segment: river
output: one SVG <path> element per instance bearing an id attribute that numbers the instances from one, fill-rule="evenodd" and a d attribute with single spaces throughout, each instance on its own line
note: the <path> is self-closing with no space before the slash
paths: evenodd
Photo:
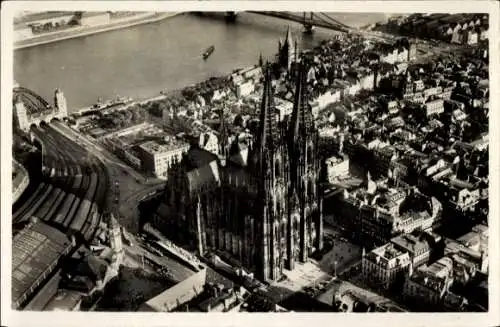
<path id="1" fill-rule="evenodd" d="M 161 90 L 172 90 L 215 76 L 226 74 L 237 68 L 250 66 L 258 62 L 259 52 L 266 59 L 272 60 L 277 51 L 279 38 L 284 36 L 289 25 L 292 29 L 292 33 L 301 48 L 309 48 L 334 35 L 334 30 L 316 29 L 313 35 L 305 35 L 300 24 L 284 20 L 247 13 L 240 13 L 235 24 L 226 23 L 221 16 L 209 16 L 201 17 L 190 14 L 184 14 L 153 23 L 53 43 L 14 51 L 14 78 L 20 85 L 31 89 L 51 102 L 55 88 L 59 87 L 64 91 L 70 112 L 95 103 L 99 97 L 109 99 L 118 95 L 136 98 L 144 98 L 158 95 Z M 383 20 L 386 15 L 377 13 L 343 14 L 328 14 L 351 26 L 359 26 Z M 200 55 L 211 45 L 215 45 L 216 50 L 205 62 Z"/>

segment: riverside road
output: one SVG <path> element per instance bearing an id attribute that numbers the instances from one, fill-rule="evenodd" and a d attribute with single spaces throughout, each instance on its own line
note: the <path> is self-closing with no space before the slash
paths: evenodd
<path id="1" fill-rule="evenodd" d="M 285 20 L 246 13 L 240 13 L 236 23 L 226 23 L 222 16 L 213 15 L 199 16 L 184 14 L 153 23 L 131 27 L 113 31 L 17 50 L 14 57 L 14 78 L 19 84 L 35 91 L 46 99 L 52 99 L 55 87 L 62 88 L 68 101 L 68 107 L 70 112 L 95 103 L 100 96 L 105 100 L 119 95 L 136 98 L 145 98 L 158 95 L 160 91 L 176 89 L 201 81 L 213 76 L 225 75 L 235 69 L 256 64 L 260 53 L 267 59 L 272 60 L 277 51 L 279 38 L 284 36 L 289 25 L 300 48 L 311 48 L 322 40 L 331 38 L 336 32 L 329 30 L 317 28 L 313 35 L 303 34 L 303 25 Z M 330 14 L 329 15 L 350 26 L 359 26 L 385 19 L 385 15 L 376 13 L 351 16 L 344 14 Z M 204 50 L 211 45 L 215 45 L 215 52 L 205 62 L 201 56 Z"/>

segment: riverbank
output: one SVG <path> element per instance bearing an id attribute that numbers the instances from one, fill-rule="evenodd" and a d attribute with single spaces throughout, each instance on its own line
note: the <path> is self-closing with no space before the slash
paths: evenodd
<path id="1" fill-rule="evenodd" d="M 15 42 L 14 46 L 14 50 L 22 49 L 69 39 L 81 37 L 129 27 L 157 22 L 170 17 L 176 16 L 184 12 L 164 12 L 162 13 L 148 13 L 137 17 L 122 19 L 103 25 L 88 27 L 76 27 L 72 29 L 45 34 L 32 38 Z"/>
<path id="2" fill-rule="evenodd" d="M 46 99 L 53 99 L 54 89 L 58 87 L 64 91 L 70 112 L 93 105 L 99 99 L 112 99 L 118 94 L 140 99 L 158 96 L 159 91 L 181 89 L 186 85 L 205 80 L 211 77 L 228 74 L 236 67 L 247 67 L 257 63 L 260 52 L 265 60 L 274 60 L 279 39 L 284 37 L 289 25 L 300 49 L 311 49 L 323 40 L 331 38 L 332 31 L 317 28 L 312 36 L 304 34 L 302 25 L 284 20 L 241 12 L 236 23 L 228 24 L 223 17 L 201 17 L 191 14 L 184 14 L 149 24 L 144 24 L 120 29 L 107 33 L 100 33 L 43 46 L 36 46 L 16 51 L 14 55 L 14 78 L 21 85 L 28 87 Z M 201 54 L 209 45 L 214 45 L 217 49 L 206 62 L 202 59 Z M 381 15 L 360 18 L 363 23 L 379 20 Z M 192 34 L 197 37 L 185 37 Z"/>

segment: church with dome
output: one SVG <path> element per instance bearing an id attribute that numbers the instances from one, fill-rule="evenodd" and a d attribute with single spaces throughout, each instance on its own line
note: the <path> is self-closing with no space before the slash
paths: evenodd
<path id="1" fill-rule="evenodd" d="M 313 252 L 323 248 L 322 196 L 320 190 L 320 160 L 318 152 L 318 133 L 309 103 L 306 87 L 306 65 L 298 62 L 292 115 L 282 121 L 277 118 L 272 83 L 271 70 L 268 65 L 264 70 L 264 84 L 259 115 L 259 123 L 255 133 L 246 138 L 240 137 L 230 144 L 224 120 L 221 124 L 219 156 L 194 145 L 170 170 L 160 206 L 155 213 L 152 222 L 155 228 L 174 240 L 193 249 L 202 255 L 208 252 L 216 253 L 232 264 L 252 272 L 259 279 L 265 281 L 278 280 L 285 270 L 293 270 L 297 262 L 304 263 Z"/>

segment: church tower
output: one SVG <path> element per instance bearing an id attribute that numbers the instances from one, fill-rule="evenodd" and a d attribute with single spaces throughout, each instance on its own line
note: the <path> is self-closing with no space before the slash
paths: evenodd
<path id="1" fill-rule="evenodd" d="M 313 250 L 322 248 L 322 243 L 323 225 L 320 204 L 319 180 L 320 162 L 317 151 L 318 147 L 319 135 L 317 131 L 309 102 L 308 103 L 306 76 L 306 67 L 304 63 L 300 63 L 298 69 L 297 82 L 296 86 L 293 110 L 289 127 L 289 140 L 290 180 L 291 192 L 295 192 L 299 195 L 300 213 L 299 233 L 300 235 L 299 258 L 301 262 L 305 262 Z"/>
<path id="2" fill-rule="evenodd" d="M 121 230 L 120 226 L 112 213 L 109 213 L 108 231 L 108 235 L 110 243 L 110 246 L 114 253 L 121 253 L 123 250 L 122 237 Z"/>
<path id="3" fill-rule="evenodd" d="M 286 218 L 288 213 L 287 206 L 287 181 L 285 165 L 285 149 L 283 139 L 280 132 L 275 111 L 274 98 L 271 82 L 271 71 L 269 65 L 265 68 L 265 82 L 260 111 L 260 123 L 256 141 L 253 151 L 251 172 L 255 177 L 257 195 L 255 206 L 255 216 L 257 224 L 256 230 L 258 249 L 257 248 L 258 257 L 256 264 L 258 278 L 265 280 L 275 280 L 281 276 L 286 256 Z"/>
<path id="4" fill-rule="evenodd" d="M 296 52 L 296 42 L 293 40 L 290 27 L 288 27 L 286 35 L 284 42 L 279 41 L 279 54 L 278 52 L 280 66 L 284 68 L 288 71 L 290 71 L 293 63 L 295 62 L 297 53 Z"/>
<path id="5" fill-rule="evenodd" d="M 27 111 L 25 106 L 21 99 L 17 97 L 14 104 L 15 110 L 15 116 L 18 125 L 21 130 L 25 131 L 29 130 L 29 121 L 27 115 Z"/>
<path id="6" fill-rule="evenodd" d="M 222 109 L 220 115 L 219 139 L 218 141 L 219 143 L 219 158 L 222 166 L 225 166 L 227 158 L 228 158 L 229 154 L 229 148 L 228 139 L 229 137 L 225 120 L 225 114 L 224 109 Z"/>
<path id="7" fill-rule="evenodd" d="M 402 85 L 402 96 L 413 94 L 414 91 L 413 86 L 413 82 L 412 77 L 409 71 L 407 71 L 404 79 Z"/>
<path id="8" fill-rule="evenodd" d="M 56 108 L 57 108 L 59 115 L 60 119 L 67 116 L 67 102 L 63 92 L 58 88 L 55 90 L 54 103 Z"/>
<path id="9" fill-rule="evenodd" d="M 124 253 L 122 239 L 122 233 L 121 228 L 117 221 L 111 212 L 107 218 L 108 222 L 108 228 L 107 232 L 110 245 L 112 251 L 112 255 L 110 268 L 117 272 L 121 263 L 122 263 Z"/>

